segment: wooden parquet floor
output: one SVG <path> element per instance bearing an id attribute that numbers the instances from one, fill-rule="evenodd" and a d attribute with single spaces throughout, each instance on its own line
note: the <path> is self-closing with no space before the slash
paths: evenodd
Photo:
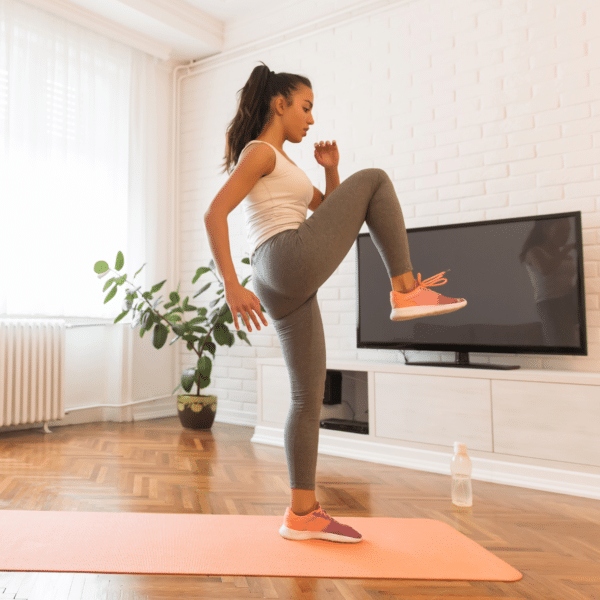
<path id="1" fill-rule="evenodd" d="M 600 501 L 489 483 L 473 481 L 473 508 L 459 509 L 450 502 L 450 476 L 321 455 L 317 465 L 317 499 L 332 516 L 428 518 L 444 521 L 521 571 L 524 579 L 513 583 L 454 581 L 325 579 L 307 578 L 151 576 L 101 574 L 0 572 L 0 600 L 198 600 L 222 598 L 253 598 L 347 600 L 399 599 L 408 600 L 492 600 L 600 600 Z M 176 417 L 130 423 L 100 423 L 55 427 L 50 435 L 39 429 L 0 433 L 0 509 L 29 510 L 102 511 L 282 515 L 290 501 L 288 476 L 284 449 L 250 442 L 254 428 L 215 423 L 209 432 L 184 431 Z"/>

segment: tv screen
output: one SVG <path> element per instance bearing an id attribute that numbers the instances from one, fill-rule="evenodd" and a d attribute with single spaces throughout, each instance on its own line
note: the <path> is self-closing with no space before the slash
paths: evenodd
<path id="1" fill-rule="evenodd" d="M 409 363 L 490 368 L 508 368 L 497 365 L 471 365 L 467 352 L 531 354 L 587 355 L 587 348 L 581 219 L 581 212 L 566 213 L 406 229 L 415 280 L 420 272 L 422 281 L 445 271 L 446 284 L 429 288 L 445 296 L 467 299 L 467 306 L 452 313 L 403 321 L 391 321 L 390 280 L 382 259 L 368 232 L 357 237 L 357 348 L 441 351 L 457 352 L 457 363 Z"/>

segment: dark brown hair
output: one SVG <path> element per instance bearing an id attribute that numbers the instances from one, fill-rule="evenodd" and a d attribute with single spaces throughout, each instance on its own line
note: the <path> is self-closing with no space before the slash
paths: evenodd
<path id="1" fill-rule="evenodd" d="M 261 66 L 255 67 L 243 88 L 238 91 L 239 99 L 237 112 L 227 129 L 226 134 L 225 159 L 222 172 L 231 172 L 237 163 L 240 155 L 246 144 L 260 135 L 269 117 L 271 99 L 276 96 L 281 95 L 286 99 L 287 106 L 291 106 L 293 92 L 303 85 L 312 89 L 311 82 L 304 76 L 282 72 L 283 73 L 274 73 L 261 61 Z"/>

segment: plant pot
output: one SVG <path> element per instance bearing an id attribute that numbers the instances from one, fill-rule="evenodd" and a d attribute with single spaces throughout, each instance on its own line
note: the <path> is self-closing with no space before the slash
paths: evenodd
<path id="1" fill-rule="evenodd" d="M 217 396 L 211 395 L 195 395 L 187 394 L 178 396 L 178 416 L 183 427 L 190 429 L 197 430 L 210 429 L 214 421 L 217 408 Z"/>

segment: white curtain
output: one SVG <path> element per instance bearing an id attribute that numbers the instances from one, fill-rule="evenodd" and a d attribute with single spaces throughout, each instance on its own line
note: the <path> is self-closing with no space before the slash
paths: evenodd
<path id="1" fill-rule="evenodd" d="M 146 260 L 147 227 L 154 227 L 157 202 L 156 193 L 157 153 L 155 131 L 157 119 L 156 60 L 144 53 L 16 0 L 0 0 L 0 316 L 65 316 L 114 318 L 121 312 L 124 290 L 105 305 L 103 287 L 109 276 L 99 280 L 93 270 L 94 262 L 105 259 L 113 269 L 118 250 L 124 252 L 126 262 L 122 273 L 138 285 L 146 285 L 145 269 L 133 280 L 133 275 Z"/>

